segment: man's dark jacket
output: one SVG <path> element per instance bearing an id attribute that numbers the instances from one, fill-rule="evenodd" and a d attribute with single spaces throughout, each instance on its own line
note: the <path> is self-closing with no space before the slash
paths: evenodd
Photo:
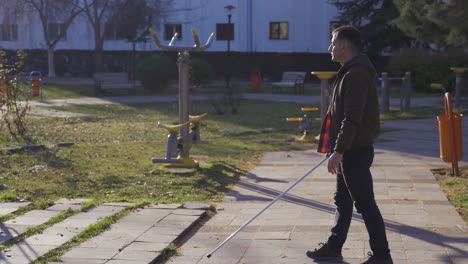
<path id="1" fill-rule="evenodd" d="M 371 146 L 378 135 L 380 124 L 379 115 L 378 97 L 376 87 L 376 79 L 377 75 L 375 70 L 367 56 L 363 54 L 359 54 L 343 65 L 340 69 L 334 82 L 332 102 L 329 109 L 331 114 L 331 123 L 330 136 L 333 150 L 342 154 L 347 150 L 351 148 L 366 146 Z"/>

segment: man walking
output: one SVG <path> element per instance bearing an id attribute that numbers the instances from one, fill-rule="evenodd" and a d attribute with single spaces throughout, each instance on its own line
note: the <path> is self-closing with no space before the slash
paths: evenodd
<path id="1" fill-rule="evenodd" d="M 321 243 L 321 247 L 312 251 L 307 251 L 307 256 L 316 260 L 341 261 L 342 257 L 341 250 L 346 240 L 353 213 L 353 203 L 363 219 L 369 235 L 369 241 L 372 252 L 364 263 L 393 264 L 387 240 L 384 222 L 374 197 L 372 176 L 370 170 L 374 156 L 373 143 L 378 134 L 380 125 L 377 93 L 375 84 L 377 73 L 366 55 L 360 53 L 360 32 L 353 26 L 343 26 L 334 30 L 329 50 L 333 61 L 340 63 L 341 67 L 334 83 L 333 94 L 326 120 L 322 129 L 321 138 L 323 142 L 319 145 L 319 151 L 327 153 L 330 157 L 328 161 L 328 172 L 337 175 L 337 186 L 334 198 L 336 207 L 335 222 L 327 242 Z"/>

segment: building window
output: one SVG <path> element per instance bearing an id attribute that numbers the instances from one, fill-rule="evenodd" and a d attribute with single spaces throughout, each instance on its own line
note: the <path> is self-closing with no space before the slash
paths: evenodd
<path id="1" fill-rule="evenodd" d="M 67 36 L 66 35 L 66 29 L 65 24 L 61 23 L 49 23 L 48 34 L 49 32 L 48 37 L 49 41 L 53 41 L 59 38 L 60 34 L 61 35 L 63 36 L 60 38 L 60 41 L 62 41 L 66 40 Z"/>
<path id="2" fill-rule="evenodd" d="M 275 40 L 288 40 L 289 38 L 289 23 L 287 22 L 270 22 L 270 39 Z"/>
<path id="3" fill-rule="evenodd" d="M 1 28 L 0 29 L 0 40 L 3 41 L 14 41 L 18 40 L 18 25 L 16 24 L 0 24 Z"/>
<path id="4" fill-rule="evenodd" d="M 121 32 L 120 31 L 118 25 L 113 23 L 106 23 L 105 26 L 104 36 L 104 40 L 122 40 L 126 39 L 123 33 Z"/>
<path id="5" fill-rule="evenodd" d="M 167 40 L 171 40 L 175 33 L 177 32 L 178 34 L 178 38 L 179 40 L 182 39 L 182 25 L 180 24 L 165 24 L 164 27 L 164 39 Z"/>

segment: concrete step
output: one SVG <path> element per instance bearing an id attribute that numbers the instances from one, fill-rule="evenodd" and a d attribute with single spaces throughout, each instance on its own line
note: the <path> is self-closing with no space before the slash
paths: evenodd
<path id="1" fill-rule="evenodd" d="M 64 254 L 61 259 L 66 263 L 150 263 L 158 257 L 166 247 L 173 243 L 193 225 L 205 215 L 207 206 L 203 209 L 190 209 L 184 208 L 180 205 L 169 206 L 165 205 L 152 205 L 134 211 L 120 220 L 109 229 L 97 236 L 83 243 L 79 246 Z"/>
<path id="2" fill-rule="evenodd" d="M 88 201 L 89 199 L 61 199 L 53 203 L 55 204 L 43 210 L 32 210 L 28 212 L 13 219 L 8 220 L 4 223 L 0 223 L 0 245 L 22 234 L 32 227 L 41 225 L 69 209 L 75 210 L 80 208 L 80 204 L 85 201 Z M 15 203 L 1 203 L 0 205 L 3 209 L 4 206 L 10 206 Z M 25 206 L 22 204 L 31 204 L 29 203 L 16 203 L 16 207 L 17 206 Z"/>
<path id="3" fill-rule="evenodd" d="M 82 212 L 72 216 L 46 229 L 41 233 L 29 237 L 4 250 L 0 254 L 0 264 L 17 264 L 30 263 L 49 252 L 49 251 L 62 245 L 86 229 L 90 225 L 97 223 L 105 217 L 112 216 L 126 208 L 123 206 L 111 206 L 105 204 L 91 208 L 87 212 Z"/>
<path id="4" fill-rule="evenodd" d="M 103 232 L 65 253 L 61 257 L 61 264 L 96 263 L 150 263 L 158 258 L 166 247 L 176 242 L 198 221 L 205 215 L 210 206 L 203 203 L 188 202 L 184 204 L 171 204 L 151 205 L 134 210 Z M 97 223 L 104 218 L 117 214 L 131 204 L 125 203 L 107 203 L 91 208 L 87 211 L 73 215 L 60 222 L 53 225 L 42 232 L 31 236 L 0 252 L 0 264 L 16 264 L 31 263 L 52 250 L 61 246 L 80 234 L 89 226 Z M 82 200 L 61 200 L 45 210 L 33 210 L 1 224 L 2 230 L 11 230 L 12 225 L 22 226 L 21 232 L 15 232 L 16 236 L 0 236 L 0 241 L 6 241 L 23 233 L 29 228 L 45 223 L 55 216 L 63 212 L 68 208 L 79 209 Z"/>

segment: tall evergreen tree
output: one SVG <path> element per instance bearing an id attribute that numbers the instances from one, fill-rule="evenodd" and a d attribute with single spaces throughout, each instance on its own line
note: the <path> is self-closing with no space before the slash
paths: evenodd
<path id="1" fill-rule="evenodd" d="M 395 4 L 401 15 L 393 22 L 396 26 L 410 36 L 424 43 L 431 44 L 438 44 L 447 47 L 459 47 L 463 48 L 468 46 L 468 23 L 465 21 L 468 16 L 468 1 L 464 0 L 395 0 Z"/>
<path id="2" fill-rule="evenodd" d="M 398 17 L 399 14 L 393 0 L 356 0 L 352 1 L 346 0 L 331 0 L 331 3 L 336 6 L 340 13 L 339 19 L 344 22 L 348 23 L 355 26 L 360 29 L 362 36 L 364 50 L 371 55 L 378 55 L 383 52 L 397 49 L 403 46 L 409 46 L 412 39 L 406 35 L 398 28 L 390 23 L 393 20 Z"/>

